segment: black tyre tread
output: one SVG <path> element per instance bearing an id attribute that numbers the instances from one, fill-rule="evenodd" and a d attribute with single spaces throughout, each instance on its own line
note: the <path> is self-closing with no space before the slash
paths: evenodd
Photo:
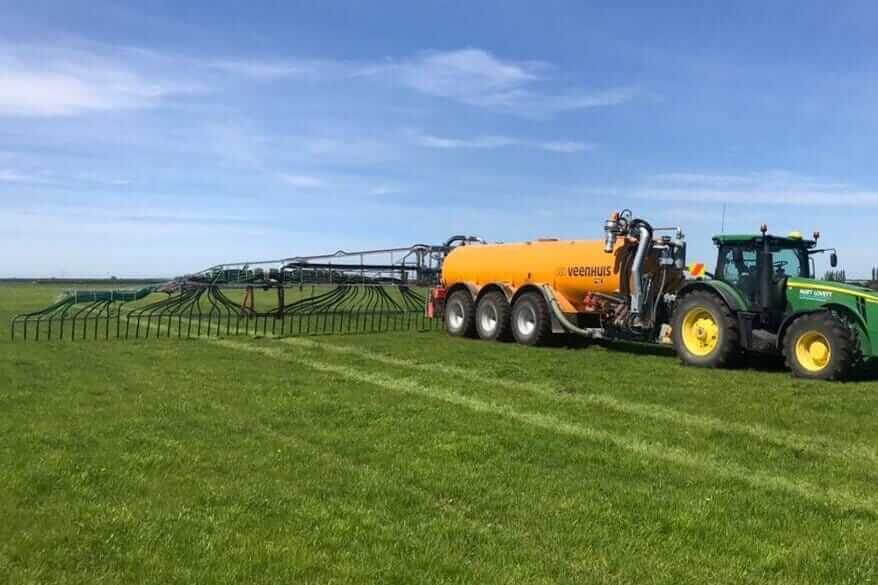
<path id="1" fill-rule="evenodd" d="M 530 291 L 523 294 L 517 299 L 516 304 L 527 300 L 533 303 L 535 307 L 537 320 L 539 325 L 533 337 L 529 340 L 522 340 L 515 334 L 516 330 L 513 324 L 511 328 L 516 341 L 525 345 L 539 346 L 548 345 L 552 338 L 552 331 L 551 318 L 548 305 L 544 297 L 539 293 L 535 291 Z M 513 315 L 515 309 L 513 306 Z"/>
<path id="2" fill-rule="evenodd" d="M 735 365 L 741 356 L 740 345 L 740 332 L 737 318 L 722 298 L 713 293 L 701 290 L 688 294 L 678 301 L 673 319 L 674 345 L 676 352 L 682 363 L 699 367 L 726 368 Z M 686 359 L 679 333 L 681 329 L 680 325 L 684 314 L 697 305 L 713 307 L 718 312 L 721 322 L 720 324 L 725 333 L 721 338 L 721 344 L 719 350 L 709 361 L 702 363 L 695 363 Z"/>
<path id="3" fill-rule="evenodd" d="M 448 306 L 455 298 L 459 298 L 464 307 L 465 317 L 465 323 L 460 334 L 453 333 L 449 330 L 450 335 L 471 338 L 476 337 L 475 310 L 475 303 L 469 291 L 461 289 L 452 293 L 447 302 Z"/>
<path id="4" fill-rule="evenodd" d="M 477 332 L 482 339 L 502 341 L 507 341 L 512 338 L 511 323 L 511 318 L 512 308 L 505 295 L 498 290 L 494 290 L 485 294 L 476 306 L 475 321 Z M 484 302 L 492 302 L 496 305 L 498 318 L 497 333 L 492 337 L 483 337 L 478 326 L 478 307 Z"/>
<path id="5" fill-rule="evenodd" d="M 838 381 L 848 379 L 856 369 L 860 359 L 859 343 L 856 328 L 851 326 L 846 318 L 837 311 L 829 310 L 804 315 L 795 320 L 789 327 L 785 336 L 783 352 L 786 366 L 795 377 L 810 379 L 831 380 Z M 829 337 L 833 353 L 837 356 L 826 371 L 817 375 L 811 375 L 799 368 L 793 356 L 795 351 L 794 347 L 795 341 L 803 330 L 818 330 Z"/>

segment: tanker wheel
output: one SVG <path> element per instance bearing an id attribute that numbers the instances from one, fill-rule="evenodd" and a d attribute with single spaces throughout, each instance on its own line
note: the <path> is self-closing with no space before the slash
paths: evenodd
<path id="1" fill-rule="evenodd" d="M 684 364 L 699 367 L 719 368 L 729 366 L 739 351 L 739 335 L 738 324 L 733 313 L 723 301 L 715 295 L 708 292 L 698 291 L 685 296 L 679 303 L 674 311 L 672 337 L 676 353 Z"/>
<path id="2" fill-rule="evenodd" d="M 845 320 L 839 315 L 829 311 L 802 316 L 795 320 L 784 337 L 784 354 L 787 364 L 794 376 L 818 380 L 840 380 L 849 377 L 856 362 L 857 345 L 855 333 Z"/>
<path id="3" fill-rule="evenodd" d="M 480 338 L 486 340 L 508 340 L 510 336 L 510 318 L 511 308 L 504 294 L 497 290 L 486 293 L 477 303 L 475 320 L 477 333 Z"/>
<path id="4" fill-rule="evenodd" d="M 515 302 L 512 310 L 511 321 L 511 327 L 513 335 L 517 342 L 524 345 L 545 345 L 550 341 L 552 333 L 549 308 L 544 297 L 536 291 L 532 291 L 522 294 Z"/>
<path id="5" fill-rule="evenodd" d="M 450 335 L 458 337 L 474 337 L 476 332 L 475 329 L 475 305 L 471 295 L 467 290 L 461 289 L 451 294 L 446 303 L 445 312 L 445 318 L 447 330 Z"/>

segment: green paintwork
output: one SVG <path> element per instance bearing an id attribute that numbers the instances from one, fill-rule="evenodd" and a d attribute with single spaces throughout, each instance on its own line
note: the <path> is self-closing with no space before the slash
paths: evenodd
<path id="1" fill-rule="evenodd" d="M 878 356 L 878 348 L 872 341 L 878 338 L 878 294 L 867 288 L 848 284 L 812 279 L 790 278 L 787 287 L 787 315 L 794 315 L 799 313 L 831 308 L 845 312 L 858 326 L 863 354 L 869 356 Z"/>
<path id="2" fill-rule="evenodd" d="M 734 310 L 748 311 L 751 310 L 751 303 L 733 286 L 723 281 L 712 279 L 699 279 L 686 282 L 680 289 L 681 293 L 691 289 L 703 288 L 715 290 L 730 306 Z"/>
<path id="3" fill-rule="evenodd" d="M 743 296 L 737 288 L 723 281 L 715 281 L 714 286 L 721 290 L 725 290 L 728 294 L 733 296 L 737 301 L 742 310 L 748 311 L 751 308 L 749 300 Z"/>

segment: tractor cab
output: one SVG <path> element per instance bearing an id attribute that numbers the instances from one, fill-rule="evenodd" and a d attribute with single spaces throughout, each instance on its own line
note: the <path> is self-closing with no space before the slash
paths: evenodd
<path id="1" fill-rule="evenodd" d="M 787 280 L 791 278 L 810 279 L 815 278 L 814 254 L 830 250 L 816 250 L 820 233 L 814 233 L 814 239 L 804 239 L 800 233 L 794 232 L 785 237 L 768 235 L 766 226 L 759 235 L 723 235 L 713 237 L 718 249 L 718 260 L 714 277 L 734 287 L 753 308 L 767 317 L 767 313 L 783 311 L 785 304 Z M 834 267 L 838 265 L 835 251 L 831 249 L 830 263 Z"/>

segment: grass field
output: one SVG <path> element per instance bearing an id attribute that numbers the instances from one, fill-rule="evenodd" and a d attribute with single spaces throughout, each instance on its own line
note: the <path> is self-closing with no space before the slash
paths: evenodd
<path id="1" fill-rule="evenodd" d="M 791 583 L 868 583 L 878 581 L 878 381 L 837 384 L 796 381 L 770 362 L 751 369 L 712 371 L 683 368 L 667 350 L 627 345 L 531 348 L 448 338 L 440 332 L 281 339 L 248 338 L 11 344 L 7 322 L 13 313 L 47 305 L 60 291 L 49 286 L 0 287 L 0 581 L 7 583 Z"/>

